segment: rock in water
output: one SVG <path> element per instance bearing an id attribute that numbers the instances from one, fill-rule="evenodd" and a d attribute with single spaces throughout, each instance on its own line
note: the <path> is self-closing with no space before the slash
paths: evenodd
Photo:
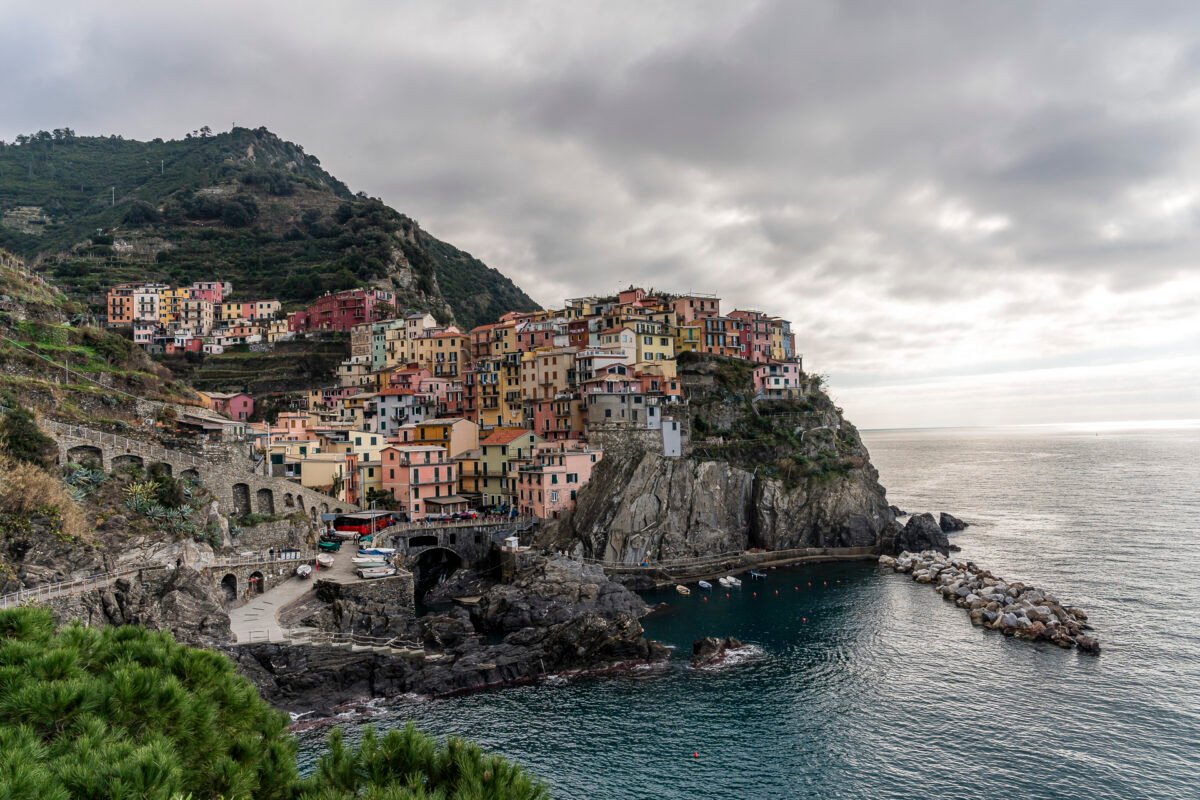
<path id="1" fill-rule="evenodd" d="M 900 517 L 907 516 L 907 512 L 903 511 L 902 509 L 895 505 L 890 505 L 889 509 L 895 517 Z"/>
<path id="2" fill-rule="evenodd" d="M 939 526 L 942 532 L 955 532 L 964 530 L 969 524 L 945 512 L 941 512 L 939 518 Z"/>
<path id="3" fill-rule="evenodd" d="M 716 637 L 704 637 L 693 642 L 691 662 L 692 666 L 704 666 L 721 662 L 728 651 L 738 649 L 744 646 L 740 640 L 732 637 L 727 637 L 723 640 Z"/>
<path id="4" fill-rule="evenodd" d="M 930 513 L 912 515 L 907 524 L 895 537 L 893 548 L 893 552 L 897 554 L 907 551 L 916 553 L 927 550 L 934 550 L 944 555 L 949 555 L 949 542 L 938 523 Z"/>

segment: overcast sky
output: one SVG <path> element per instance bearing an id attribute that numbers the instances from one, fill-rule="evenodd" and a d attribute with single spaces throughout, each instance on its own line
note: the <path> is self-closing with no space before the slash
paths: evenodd
<path id="1" fill-rule="evenodd" d="M 317 3 L 16 3 L 0 0 L 0 138 L 67 125 L 82 134 L 119 133 L 130 138 L 177 137 L 206 124 L 216 130 L 263 125 L 306 148 L 340 179 L 417 218 L 426 229 L 502 270 L 543 305 L 632 283 L 721 294 L 727 306 L 761 309 L 793 319 L 806 368 L 830 375 L 834 396 L 860 427 L 1200 418 L 1200 3 L 743 2 Z"/>

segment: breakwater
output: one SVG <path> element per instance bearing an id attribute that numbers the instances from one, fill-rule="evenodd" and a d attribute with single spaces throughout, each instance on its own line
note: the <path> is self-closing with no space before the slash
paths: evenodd
<path id="1" fill-rule="evenodd" d="M 1062 605 L 1054 595 L 1044 590 L 999 577 L 969 561 L 955 561 L 935 551 L 912 553 L 905 551 L 896 557 L 880 556 L 879 563 L 899 573 L 909 574 L 915 582 L 935 585 L 936 590 L 945 599 L 968 611 L 972 624 L 1001 632 L 1005 635 L 1033 641 L 1045 640 L 1063 648 L 1078 648 L 1086 653 L 1099 654 L 1100 646 L 1096 638 L 1085 633 L 1089 628 L 1087 615 L 1082 609 Z"/>

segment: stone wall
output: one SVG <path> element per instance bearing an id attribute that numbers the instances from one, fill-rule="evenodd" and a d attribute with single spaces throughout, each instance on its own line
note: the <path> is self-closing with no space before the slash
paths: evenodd
<path id="1" fill-rule="evenodd" d="M 231 545 L 234 550 L 241 551 L 247 550 L 262 551 L 285 548 L 315 549 L 318 532 L 318 528 L 307 515 L 297 514 L 290 518 L 241 527 L 235 534 L 231 533 Z"/>
<path id="2" fill-rule="evenodd" d="M 296 567 L 306 562 L 302 560 L 276 560 L 243 563 L 233 566 L 211 565 L 201 570 L 208 578 L 215 591 L 222 597 L 226 608 L 232 608 L 242 605 L 253 596 L 273 588 L 288 579 L 294 576 Z"/>
<path id="3" fill-rule="evenodd" d="M 339 583 L 322 580 L 316 581 L 315 592 L 317 599 L 328 604 L 330 627 L 338 633 L 349 633 L 379 637 L 405 635 L 415 618 L 415 596 L 413 574 L 401 569 L 394 577 L 351 583 Z"/>

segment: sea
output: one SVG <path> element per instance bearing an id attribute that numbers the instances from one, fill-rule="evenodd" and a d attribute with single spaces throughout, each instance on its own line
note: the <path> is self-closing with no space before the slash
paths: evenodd
<path id="1" fill-rule="evenodd" d="M 971 525 L 951 538 L 968 558 L 1002 576 L 1049 589 L 1065 603 L 1086 609 L 1104 651 L 1098 657 L 1008 638 L 970 625 L 967 615 L 925 586 L 869 563 L 839 563 L 775 570 L 734 590 L 646 593 L 646 600 L 664 606 L 644 621 L 649 636 L 677 648 L 667 667 L 618 677 L 549 683 L 440 700 L 406 700 L 383 707 L 368 719 L 347 719 L 347 734 L 352 740 L 366 723 L 384 729 L 411 721 L 429 734 L 462 736 L 520 763 L 547 782 L 555 798 L 1200 798 L 1200 423 L 863 431 L 864 438 L 891 502 L 910 512 L 949 511 Z M 692 669 L 687 662 L 692 640 L 708 635 L 736 637 L 749 645 L 734 662 L 712 669 Z M 310 762 L 319 753 L 322 733 L 312 732 L 302 740 L 302 756 Z"/>

